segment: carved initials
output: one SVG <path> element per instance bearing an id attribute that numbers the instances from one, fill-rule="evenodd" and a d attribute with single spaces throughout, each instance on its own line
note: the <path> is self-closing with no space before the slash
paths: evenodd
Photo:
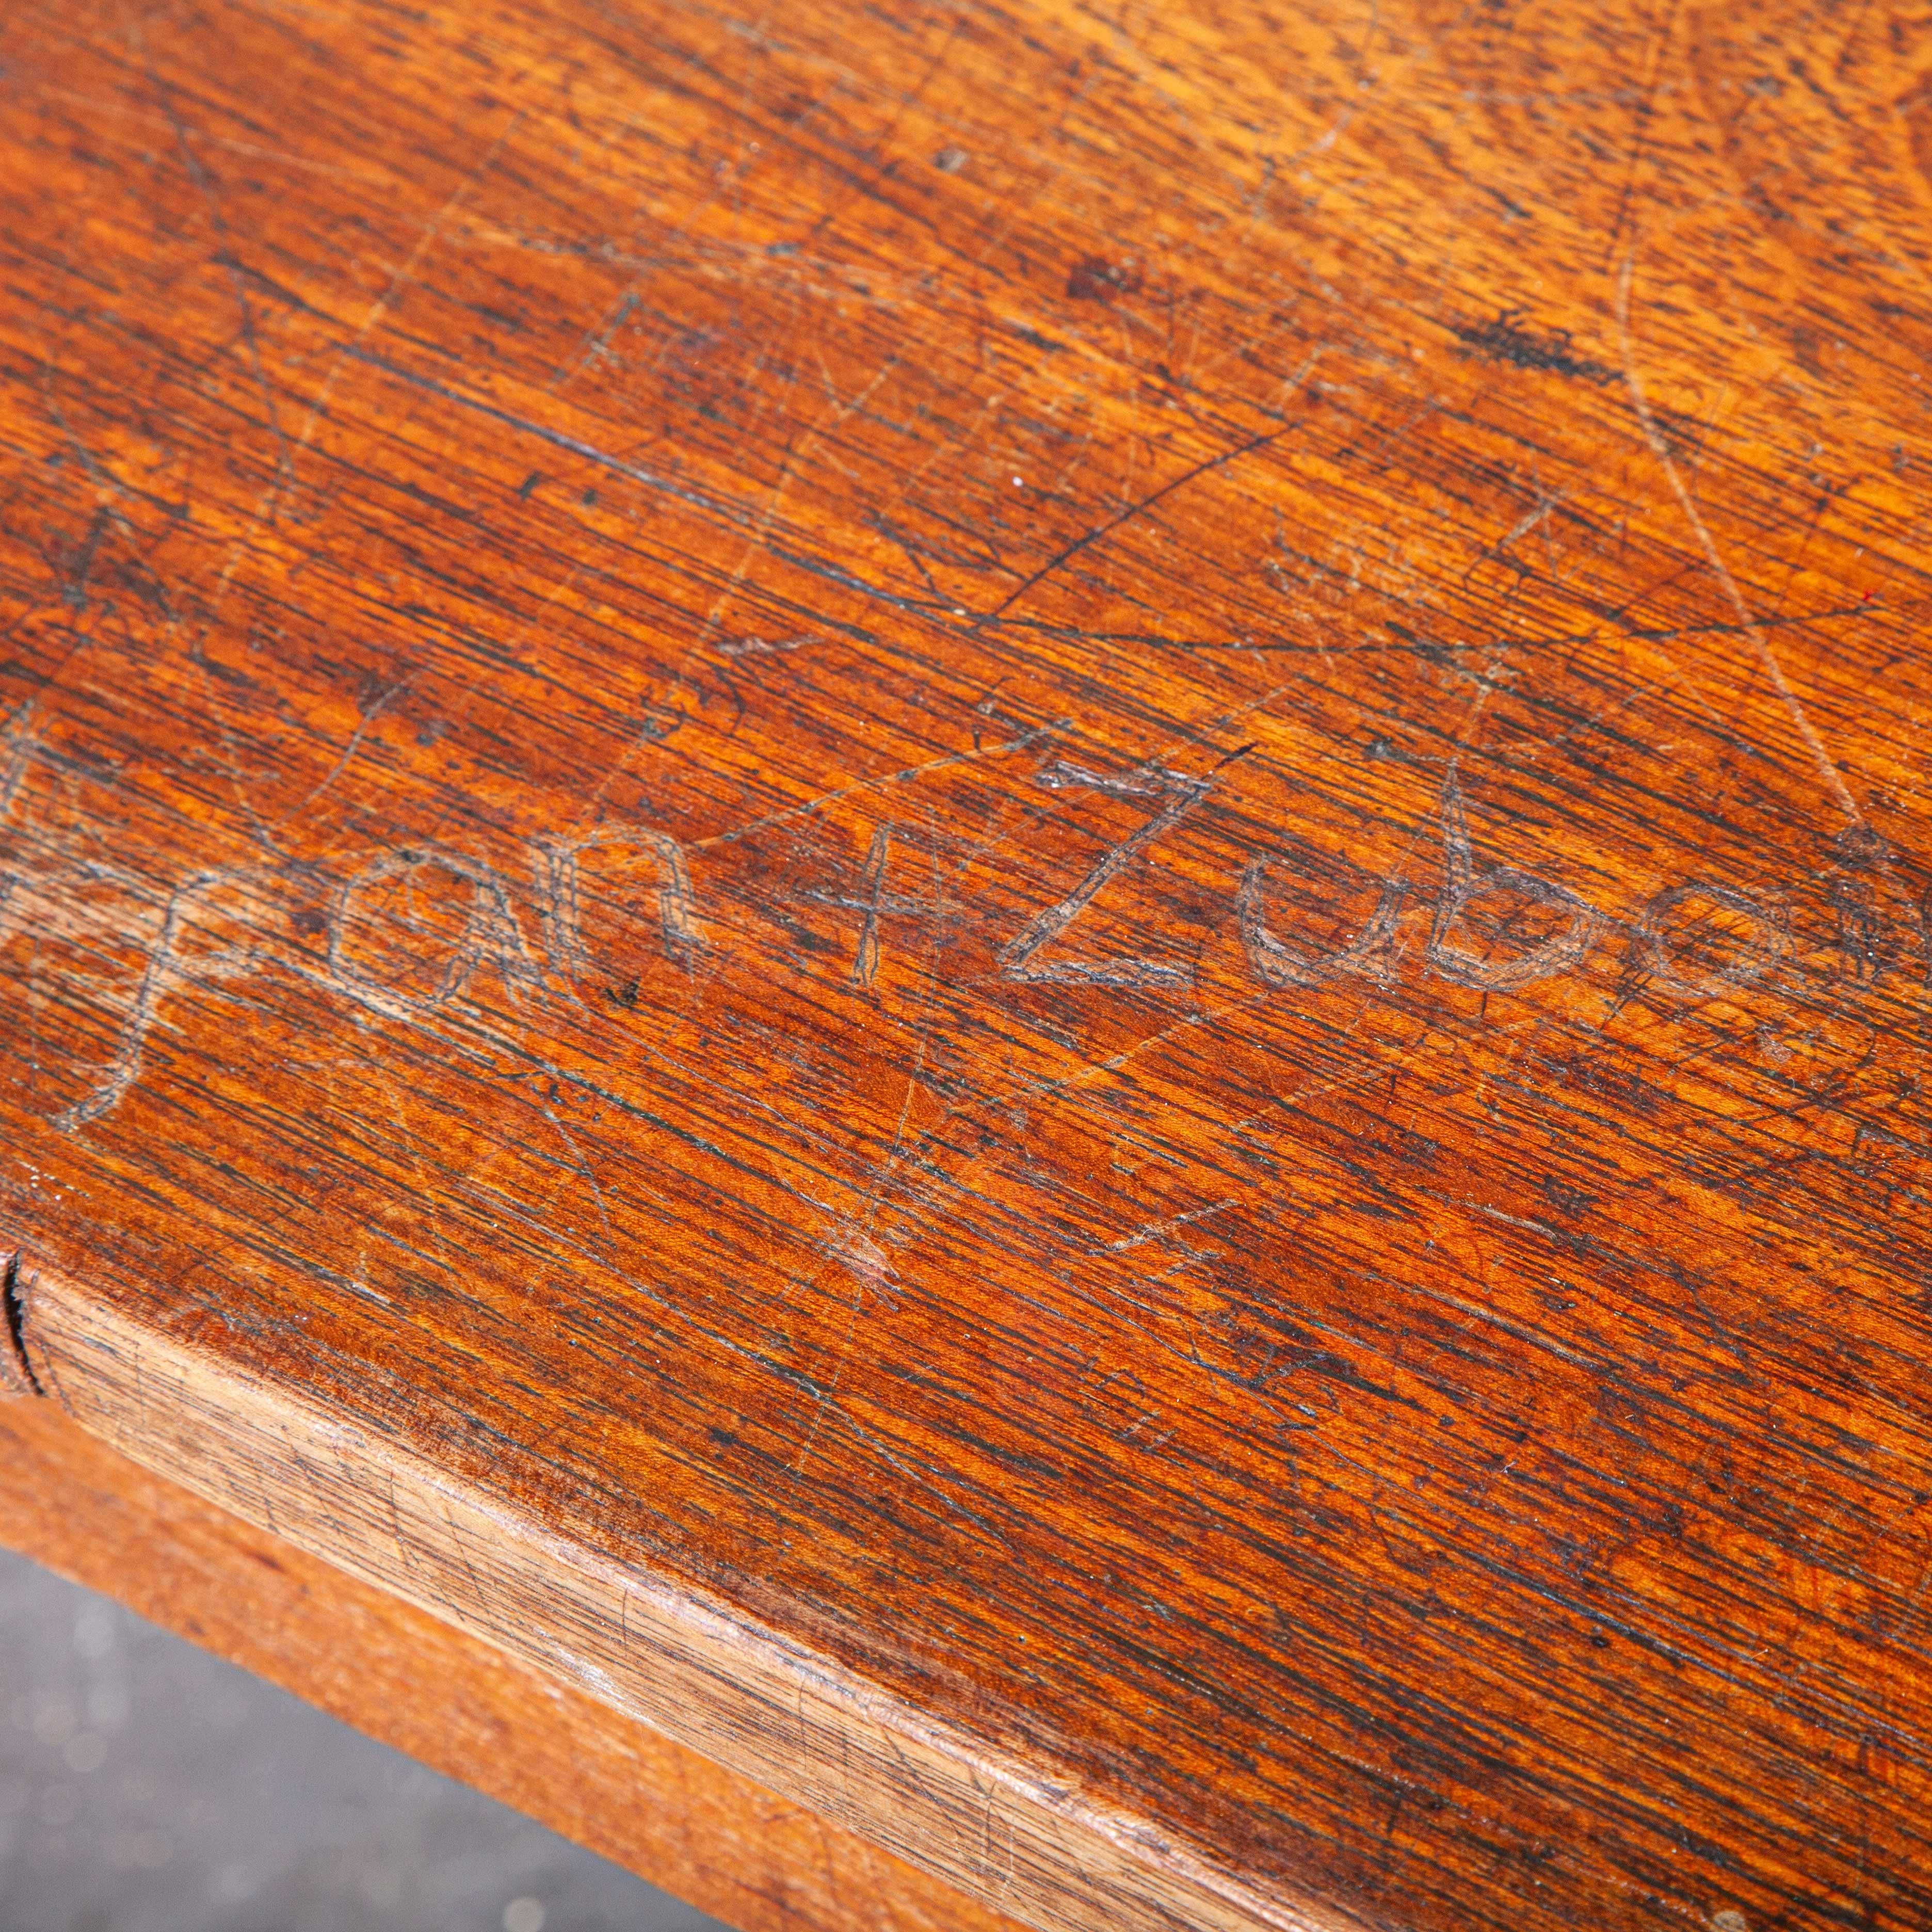
<path id="1" fill-rule="evenodd" d="M 997 958 L 1002 977 L 1025 983 L 1074 983 L 1124 986 L 1172 983 L 1186 976 L 1180 968 L 1145 959 L 1069 960 L 1032 964 L 1036 953 L 1066 931 L 1107 882 L 1195 806 L 1212 787 L 1212 774 L 1197 777 L 1159 770 L 1112 778 L 1058 760 L 1040 773 L 1038 782 L 1051 789 L 1087 788 L 1118 796 L 1166 795 L 1168 801 L 1129 838 L 1106 851 L 1078 886 L 1062 901 L 1035 915 L 1000 950 Z"/>
<path id="2" fill-rule="evenodd" d="M 434 845 L 403 848 L 377 856 L 340 887 L 329 930 L 328 967 L 332 979 L 388 1010 L 404 1012 L 434 1011 L 461 992 L 479 964 L 492 964 L 508 988 L 541 987 L 541 974 L 528 954 L 506 880 L 491 867 L 468 855 Z M 433 987 L 423 994 L 411 994 L 384 984 L 362 969 L 351 957 L 346 941 L 359 897 L 392 880 L 408 878 L 430 868 L 437 868 L 468 884 L 470 896 L 463 932 Z"/>
<path id="3" fill-rule="evenodd" d="M 584 942 L 579 903 L 580 854 L 606 847 L 630 848 L 650 855 L 658 874 L 657 903 L 662 943 L 668 957 L 686 966 L 707 942 L 696 916 L 689 873 L 682 847 L 669 834 L 634 824 L 609 826 L 568 842 L 544 841 L 546 945 L 554 968 L 572 980 L 596 970 Z"/>
<path id="4" fill-rule="evenodd" d="M 1636 938 L 1652 974 L 1672 992 L 1699 998 L 1714 998 L 1727 986 L 1742 987 L 1757 980 L 1784 956 L 1789 940 L 1782 923 L 1773 912 L 1739 892 L 1706 880 L 1683 884 L 1657 893 L 1645 906 L 1638 921 Z M 1757 928 L 1754 934 L 1730 934 L 1738 949 L 1736 958 L 1714 965 L 1707 974 L 1688 974 L 1675 956 L 1667 931 L 1669 917 L 1682 905 L 1705 900 L 1750 922 Z"/>
<path id="5" fill-rule="evenodd" d="M 1312 986 L 1344 975 L 1358 975 L 1387 986 L 1393 980 L 1398 952 L 1395 928 L 1407 888 L 1398 877 L 1382 886 L 1376 908 L 1352 944 L 1317 956 L 1285 944 L 1269 927 L 1262 900 L 1268 861 L 1257 859 L 1244 869 L 1236 900 L 1239 928 L 1250 968 L 1264 983 L 1276 988 L 1293 985 Z"/>
<path id="6" fill-rule="evenodd" d="M 1444 978 L 1488 991 L 1513 988 L 1566 971 L 1579 962 L 1598 928 L 1598 916 L 1574 890 L 1514 867 L 1478 867 L 1470 841 L 1459 778 L 1453 765 L 1445 781 L 1440 806 L 1444 837 L 1444 882 L 1427 946 L 1427 958 L 1435 970 Z M 1568 913 L 1568 924 L 1531 950 L 1515 959 L 1486 961 L 1454 943 L 1452 934 L 1468 906 L 1484 898 L 1509 892 Z"/>

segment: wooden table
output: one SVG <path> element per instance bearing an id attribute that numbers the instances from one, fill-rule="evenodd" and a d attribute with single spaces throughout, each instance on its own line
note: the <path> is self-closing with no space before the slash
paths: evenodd
<path id="1" fill-rule="evenodd" d="M 5 1534 L 752 1927 L 1918 1928 L 1932 1922 L 1928 817 L 1932 29 L 1898 8 L 1204 1 L 1193 6 L 584 0 L 21 0 L 0 23 L 0 1223 L 6 1230 Z"/>

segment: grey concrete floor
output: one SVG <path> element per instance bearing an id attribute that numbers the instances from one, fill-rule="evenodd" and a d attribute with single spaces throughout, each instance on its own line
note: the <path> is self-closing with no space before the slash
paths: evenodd
<path id="1" fill-rule="evenodd" d="M 428 1771 L 274 1688 L 22 1559 L 0 1551 L 0 1932 L 714 1932 L 717 1922 L 484 1797 Z"/>

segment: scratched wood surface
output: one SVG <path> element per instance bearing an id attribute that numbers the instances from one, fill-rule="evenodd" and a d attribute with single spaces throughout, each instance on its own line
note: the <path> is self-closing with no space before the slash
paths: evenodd
<path id="1" fill-rule="evenodd" d="M 1015 1932 L 1006 1921 L 800 1807 L 736 1779 L 704 1757 L 411 1606 L 367 1585 L 128 1460 L 64 1417 L 52 1402 L 0 1406 L 0 1542 L 92 1588 L 120 1598 L 142 1616 L 286 1687 L 382 1741 L 532 1816 L 746 1932 Z"/>
<path id="2" fill-rule="evenodd" d="M 1932 28 L 1874 4 L 950 4 L 21 0 L 0 24 L 0 1178 L 14 1381 L 190 1488 L 1038 1928 L 1905 1928 L 1932 1923 L 1927 859 L 1923 776 Z"/>

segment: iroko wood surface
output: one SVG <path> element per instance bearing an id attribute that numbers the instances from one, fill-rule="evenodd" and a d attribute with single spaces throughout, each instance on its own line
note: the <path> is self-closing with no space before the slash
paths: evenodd
<path id="1" fill-rule="evenodd" d="M 1887 4 L 954 4 L 638 0 L 22 0 L 0 22 L 4 645 L 0 645 L 0 1192 L 26 1382 L 140 1462 L 1046 1932 L 1214 1928 L 1919 1927 L 1932 1922 L 1927 866 L 1927 254 L 1932 233 L 1932 27 Z"/>
<path id="2" fill-rule="evenodd" d="M 296 1691 L 354 1726 L 523 1810 L 747 1932 L 1016 1932 L 1013 1925 L 811 1813 L 734 1778 L 704 1758 L 393 1597 L 374 1589 L 128 1460 L 43 1402 L 0 1406 L 0 1543 L 126 1602 L 146 1616 Z"/>

